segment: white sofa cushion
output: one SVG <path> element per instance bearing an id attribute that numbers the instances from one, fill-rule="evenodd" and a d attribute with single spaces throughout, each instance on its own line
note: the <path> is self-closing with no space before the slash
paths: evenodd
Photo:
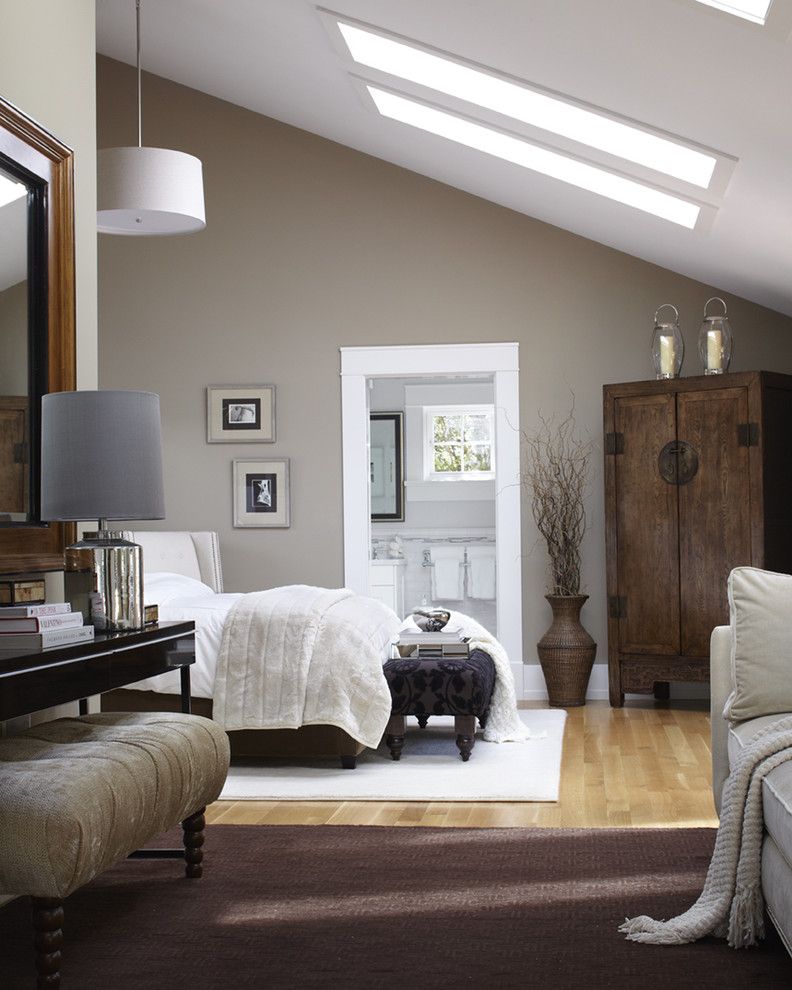
<path id="1" fill-rule="evenodd" d="M 774 573 L 751 567 L 738 567 L 731 572 L 728 584 L 730 611 L 732 681 L 733 689 L 726 703 L 724 716 L 735 723 L 772 714 L 792 711 L 792 575 Z"/>

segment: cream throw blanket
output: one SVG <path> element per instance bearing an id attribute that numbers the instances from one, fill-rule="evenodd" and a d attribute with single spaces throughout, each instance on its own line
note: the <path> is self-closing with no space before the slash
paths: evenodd
<path id="1" fill-rule="evenodd" d="M 532 732 L 521 720 L 518 711 L 513 675 L 508 655 L 502 645 L 482 626 L 472 618 L 462 613 L 450 611 L 450 618 L 443 632 L 459 631 L 469 639 L 470 650 L 478 648 L 492 657 L 495 667 L 496 677 L 483 739 L 488 742 L 519 742 L 546 737 L 546 732 Z M 403 623 L 402 630 L 421 631 L 411 617 Z"/>
<path id="2" fill-rule="evenodd" d="M 687 943 L 710 934 L 728 938 L 729 945 L 736 948 L 752 945 L 764 935 L 764 907 L 761 889 L 761 851 L 763 836 L 762 788 L 765 777 L 778 765 L 792 759 L 792 716 L 784 716 L 757 733 L 742 752 L 724 786 L 721 818 L 712 859 L 701 895 L 692 907 L 680 916 L 667 921 L 660 921 L 644 916 L 628 919 L 619 929 L 632 941 L 659 944 Z"/>
<path id="3" fill-rule="evenodd" d="M 226 730 L 294 728 L 307 724 L 334 724 L 367 747 L 377 748 L 389 719 L 392 699 L 381 667 L 399 626 L 399 619 L 385 604 L 358 596 L 347 589 L 328 589 L 297 585 L 244 595 L 232 609 L 225 622 L 215 678 L 213 716 Z"/>

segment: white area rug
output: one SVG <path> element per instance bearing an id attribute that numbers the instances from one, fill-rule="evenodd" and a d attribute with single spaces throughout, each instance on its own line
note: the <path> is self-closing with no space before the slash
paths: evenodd
<path id="1" fill-rule="evenodd" d="M 520 711 L 521 719 L 533 731 L 547 736 L 522 743 L 486 743 L 479 732 L 470 761 L 463 763 L 456 748 L 452 717 L 433 717 L 422 731 L 414 718 L 408 718 L 405 743 L 400 762 L 393 761 L 383 743 L 377 751 L 366 750 L 358 758 L 357 770 L 342 770 L 337 760 L 294 763 L 280 761 L 232 766 L 220 800 L 443 801 L 498 801 L 521 802 L 558 800 L 562 746 L 566 711 L 537 709 Z"/>

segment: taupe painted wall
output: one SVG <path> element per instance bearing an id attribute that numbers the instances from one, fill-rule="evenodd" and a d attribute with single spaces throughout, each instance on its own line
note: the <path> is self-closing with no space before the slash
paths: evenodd
<path id="1" fill-rule="evenodd" d="M 95 57 L 95 0 L 23 0 L 0 0 L 0 95 L 40 123 L 75 151 L 75 213 L 77 340 L 77 380 L 79 388 L 96 388 L 97 381 L 96 142 Z"/>
<path id="2" fill-rule="evenodd" d="M 144 142 L 191 151 L 205 163 L 208 229 L 188 238 L 141 239 L 100 237 L 100 380 L 103 387 L 147 388 L 162 394 L 168 517 L 158 528 L 219 529 L 228 589 L 247 590 L 295 581 L 337 586 L 342 580 L 339 345 L 520 341 L 522 428 L 531 430 L 539 411 L 564 410 L 574 392 L 581 426 L 601 438 L 601 384 L 649 377 L 648 345 L 655 307 L 669 301 L 680 309 L 688 350 L 684 372 L 698 371 L 695 340 L 704 301 L 717 290 L 333 143 L 158 78 L 145 77 Z M 274 445 L 206 445 L 203 390 L 208 383 L 276 383 L 278 442 Z M 292 458 L 292 528 L 280 531 L 231 529 L 231 458 L 275 455 Z M 734 369 L 761 368 L 792 372 L 792 320 L 726 294 L 736 336 Z M 100 58 L 98 70 L 99 147 L 131 141 L 134 128 L 134 80 L 131 68 Z M 584 573 L 591 600 L 583 615 L 605 658 L 604 551 L 600 456 L 593 469 Z M 535 660 L 534 644 L 550 621 L 544 599 L 545 559 L 526 511 L 523 543 L 526 659 Z"/>

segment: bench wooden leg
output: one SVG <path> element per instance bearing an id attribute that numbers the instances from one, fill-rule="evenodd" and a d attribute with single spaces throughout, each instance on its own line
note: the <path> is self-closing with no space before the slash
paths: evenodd
<path id="1" fill-rule="evenodd" d="M 455 719 L 456 743 L 461 755 L 462 760 L 466 763 L 469 759 L 475 742 L 475 734 L 476 720 L 475 716 L 469 715 L 456 715 Z"/>
<path id="2" fill-rule="evenodd" d="M 34 930 L 35 962 L 37 973 L 37 988 L 59 988 L 61 984 L 60 972 L 63 937 L 62 929 L 64 912 L 62 899 L 32 897 L 32 917 Z"/>
<path id="3" fill-rule="evenodd" d="M 419 714 L 415 716 L 421 729 L 425 729 L 427 725 L 430 716 L 427 714 Z"/>
<path id="4" fill-rule="evenodd" d="M 204 814 L 206 808 L 201 808 L 182 822 L 184 850 L 184 858 L 186 862 L 185 874 L 187 878 L 200 878 L 202 874 L 202 867 L 205 819 Z"/>
<path id="5" fill-rule="evenodd" d="M 405 728 L 406 721 L 404 715 L 392 715 L 389 720 L 386 730 L 386 743 L 390 750 L 391 756 L 394 761 L 399 761 L 404 744 Z"/>

